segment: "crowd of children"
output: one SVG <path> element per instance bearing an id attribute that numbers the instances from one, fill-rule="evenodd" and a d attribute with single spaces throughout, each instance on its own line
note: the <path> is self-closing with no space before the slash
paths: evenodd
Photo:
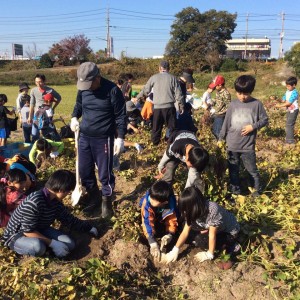
<path id="1" fill-rule="evenodd" d="M 170 81 L 177 93 L 181 108 L 177 107 L 176 121 L 168 137 L 166 149 L 158 165 L 157 180 L 140 200 L 142 230 L 150 246 L 150 252 L 154 259 L 168 264 L 177 260 L 182 246 L 187 242 L 201 250 L 195 255 L 195 259 L 200 262 L 214 259 L 217 250 L 224 250 L 232 257 L 240 251 L 238 237 L 240 226 L 235 216 L 223 207 L 205 197 L 205 184 L 202 174 L 209 162 L 209 154 L 200 143 L 196 134 L 198 129 L 195 125 L 192 116 L 192 106 L 187 97 L 193 90 L 194 79 L 192 70 L 186 68 L 178 83 L 171 75 L 167 75 L 170 66 L 164 60 L 160 65 L 160 74 L 150 80 L 140 94 L 132 89 L 133 76 L 127 73 L 124 79 L 118 79 L 117 84 L 126 100 L 127 130 L 129 134 L 139 134 L 146 123 L 151 127 L 154 110 L 153 100 L 157 91 L 159 78 Z M 29 160 L 24 165 L 24 159 L 17 159 L 0 163 L 0 191 L 1 227 L 7 226 L 2 239 L 8 247 L 20 254 L 38 256 L 43 255 L 47 247 L 51 248 L 56 256 L 65 257 L 76 246 L 71 237 L 51 227 L 55 219 L 82 231 L 97 235 L 97 230 L 88 222 L 81 221 L 69 213 L 62 201 L 75 187 L 75 178 L 73 173 L 65 170 L 60 170 L 53 173 L 42 190 L 26 195 L 34 187 L 36 170 L 47 157 L 55 158 L 62 153 L 65 145 L 61 142 L 54 125 L 52 104 L 56 101 L 51 93 L 44 93 L 43 98 L 44 103 L 36 110 L 33 120 L 43 137 L 35 141 L 29 155 Z M 253 187 L 252 197 L 258 197 L 262 191 L 255 150 L 257 131 L 268 124 L 268 117 L 262 103 L 252 96 L 256 82 L 255 77 L 248 75 L 239 76 L 234 83 L 237 100 L 231 100 L 231 96 L 225 85 L 225 78 L 221 75 L 217 75 L 207 88 L 202 97 L 202 108 L 207 111 L 212 119 L 212 132 L 216 139 L 216 144 L 220 146 L 226 141 L 229 176 L 229 191 L 233 194 L 241 194 L 239 171 L 241 161 L 250 175 Z M 287 109 L 286 124 L 286 143 L 295 144 L 294 127 L 298 113 L 298 93 L 296 89 L 297 79 L 291 76 L 286 82 L 287 91 L 278 105 Z M 16 102 L 26 144 L 31 142 L 31 125 L 28 121 L 30 110 L 29 86 L 25 82 L 19 85 L 19 94 Z M 181 163 L 187 168 L 187 177 L 185 188 L 176 200 L 173 187 L 176 169 Z M 2 146 L 7 136 L 6 114 L 13 114 L 4 105 L 7 100 L 6 95 L 0 94 L 0 141 Z M 135 147 L 139 154 L 143 149 L 139 143 L 124 141 L 124 147 Z M 118 159 L 124 148 L 114 156 L 114 168 L 119 169 L 120 165 Z M 159 113 L 164 114 L 172 107 L 166 108 Z M 181 86 L 185 86 L 183 93 L 178 90 Z M 180 102 L 184 93 L 185 105 Z M 158 144 L 157 136 L 152 143 Z M 211 95 L 216 89 L 215 99 Z"/>

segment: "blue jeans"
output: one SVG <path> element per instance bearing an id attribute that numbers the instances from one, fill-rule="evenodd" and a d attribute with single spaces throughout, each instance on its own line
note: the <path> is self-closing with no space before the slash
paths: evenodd
<path id="1" fill-rule="evenodd" d="M 45 242 L 38 238 L 34 238 L 26 237 L 22 235 L 22 236 L 17 239 L 9 244 L 10 249 L 16 252 L 21 255 L 42 256 L 46 251 L 47 246 Z M 41 234 L 50 239 L 54 239 L 61 242 L 65 243 L 68 247 L 71 252 L 75 247 L 75 242 L 67 235 L 56 229 L 50 227 L 39 231 Z"/>
<path id="2" fill-rule="evenodd" d="M 212 132 L 214 136 L 215 136 L 217 140 L 219 139 L 219 135 L 222 128 L 223 123 L 225 118 L 225 113 L 224 115 L 218 116 L 219 115 L 214 115 L 213 118 Z"/>
<path id="3" fill-rule="evenodd" d="M 241 194 L 240 185 L 239 172 L 240 164 L 240 160 L 242 160 L 244 166 L 250 175 L 251 185 L 253 185 L 256 191 L 261 192 L 260 179 L 259 173 L 256 164 L 256 155 L 254 150 L 250 152 L 235 152 L 229 151 L 227 152 L 228 158 L 228 162 L 230 182 L 230 189 L 232 193 L 237 194 Z"/>
<path id="4" fill-rule="evenodd" d="M 33 123 L 32 126 L 32 133 L 31 131 L 32 137 L 32 143 L 33 143 L 39 139 L 40 135 L 40 134 L 37 124 Z"/>
<path id="5" fill-rule="evenodd" d="M 294 134 L 294 128 L 298 114 L 299 110 L 298 109 L 293 112 L 292 113 L 288 111 L 287 110 L 286 117 L 286 143 L 293 144 L 295 143 Z"/>
<path id="6" fill-rule="evenodd" d="M 93 189 L 97 184 L 97 180 L 95 174 L 95 164 L 97 165 L 98 171 L 98 176 L 100 181 L 102 185 L 102 196 L 111 196 L 114 189 L 115 183 L 115 178 L 113 174 L 113 159 L 114 137 L 101 138 L 93 137 L 88 137 L 82 134 L 81 133 L 79 140 L 79 173 L 83 186 L 85 186 L 88 191 Z"/>

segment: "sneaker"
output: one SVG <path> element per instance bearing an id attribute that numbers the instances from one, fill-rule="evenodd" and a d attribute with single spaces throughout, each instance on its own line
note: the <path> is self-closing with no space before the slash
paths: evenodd
<path id="1" fill-rule="evenodd" d="M 139 155 L 141 153 L 143 149 L 141 145 L 137 143 L 135 143 L 135 147 Z"/>

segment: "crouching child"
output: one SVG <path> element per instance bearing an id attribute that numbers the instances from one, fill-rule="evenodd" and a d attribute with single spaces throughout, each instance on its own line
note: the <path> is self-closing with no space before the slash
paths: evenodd
<path id="1" fill-rule="evenodd" d="M 173 249 L 162 258 L 163 262 L 168 263 L 176 261 L 178 257 L 180 247 L 184 245 L 189 236 L 193 239 L 193 244 L 205 251 L 200 251 L 195 255 L 195 259 L 202 263 L 207 260 L 211 260 L 214 258 L 215 250 L 226 250 L 227 253 L 232 256 L 240 251 L 240 246 L 237 242 L 238 234 L 240 230 L 240 226 L 233 214 L 220 206 L 215 202 L 210 201 L 205 198 L 200 190 L 197 187 L 193 186 L 185 189 L 180 196 L 178 203 L 178 207 L 181 215 L 184 216 L 185 225 Z"/>
<path id="2" fill-rule="evenodd" d="M 21 255 L 40 256 L 45 254 L 47 248 L 51 248 L 55 256 L 63 258 L 68 255 L 71 251 L 75 249 L 75 242 L 70 236 L 55 228 L 51 225 L 57 220 L 63 225 L 79 231 L 88 232 L 96 237 L 99 234 L 96 228 L 92 226 L 89 222 L 81 220 L 71 214 L 63 203 L 62 200 L 74 190 L 76 183 L 75 175 L 71 172 L 67 170 L 57 170 L 50 176 L 43 189 L 32 193 L 18 206 L 12 215 L 4 232 L 2 240 L 7 247 Z"/>
<path id="3" fill-rule="evenodd" d="M 165 181 L 156 181 L 151 187 L 140 201 L 142 224 L 143 231 L 150 245 L 150 252 L 154 259 L 160 261 L 161 252 L 165 252 L 166 246 L 172 241 L 173 237 L 177 230 L 178 225 L 177 218 L 176 200 L 170 185 Z M 160 248 L 157 241 L 157 240 L 158 237 L 162 237 Z"/>

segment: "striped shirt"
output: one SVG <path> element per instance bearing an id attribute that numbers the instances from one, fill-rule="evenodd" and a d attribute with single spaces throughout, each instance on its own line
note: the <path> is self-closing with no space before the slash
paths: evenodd
<path id="1" fill-rule="evenodd" d="M 16 209 L 11 217 L 2 237 L 2 241 L 7 245 L 13 240 L 23 235 L 23 233 L 38 232 L 50 227 L 52 223 L 56 220 L 60 221 L 64 226 L 68 226 L 76 230 L 83 231 L 88 231 L 93 227 L 86 221 L 80 220 L 71 214 L 63 203 L 56 198 L 51 200 L 49 192 L 45 187 L 44 189 L 31 193 Z"/>
<path id="2" fill-rule="evenodd" d="M 215 202 L 208 201 L 208 214 L 205 220 L 202 220 L 198 219 L 194 222 L 197 223 L 191 226 L 194 227 L 199 226 L 200 228 L 207 229 L 211 226 L 213 227 L 217 227 L 218 228 L 218 232 L 225 232 L 230 234 L 234 236 L 237 235 L 240 229 L 240 226 L 235 217 L 232 213 L 220 206 Z"/>

